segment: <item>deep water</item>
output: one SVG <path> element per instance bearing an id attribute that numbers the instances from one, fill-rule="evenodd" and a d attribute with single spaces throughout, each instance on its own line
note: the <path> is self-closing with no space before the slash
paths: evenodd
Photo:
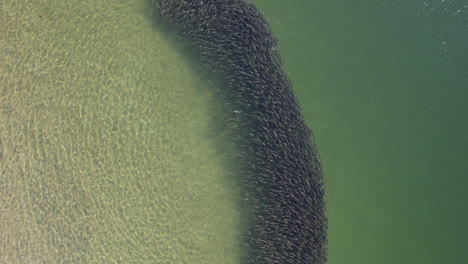
<path id="1" fill-rule="evenodd" d="M 468 257 L 465 247 L 468 241 L 468 195 L 466 191 L 468 170 L 465 162 L 468 155 L 468 107 L 466 101 L 468 97 L 468 2 L 463 0 L 455 1 L 424 0 L 410 1 L 373 1 L 367 0 L 349 1 L 301 0 L 292 2 L 256 0 L 258 7 L 264 11 L 280 40 L 279 46 L 308 123 L 315 133 L 324 167 L 327 192 L 327 210 L 330 223 L 329 238 L 329 263 L 411 263 L 415 264 L 440 263 L 464 263 Z"/>
<path id="2" fill-rule="evenodd" d="M 199 74 L 192 63 L 158 27 L 148 1 L 118 0 L 48 1 L 5 0 L 1 5 L 0 70 L 0 263 L 239 263 L 246 252 L 241 251 L 245 217 L 243 197 L 231 157 L 236 155 L 236 146 L 226 145 L 236 127 L 226 123 L 216 81 Z M 422 0 L 408 1 L 334 0 L 253 0 L 268 19 L 279 40 L 279 48 L 307 123 L 314 133 L 325 174 L 328 225 L 328 263 L 339 264 L 370 263 L 455 264 L 467 262 L 468 185 L 466 159 L 468 155 L 468 89 L 468 3 L 464 0 Z"/>

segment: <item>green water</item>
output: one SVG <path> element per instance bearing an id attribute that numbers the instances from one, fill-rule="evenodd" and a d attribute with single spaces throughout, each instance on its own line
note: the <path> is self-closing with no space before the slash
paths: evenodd
<path id="1" fill-rule="evenodd" d="M 330 221 L 329 242 L 329 263 L 425 263 L 465 263 L 468 258 L 468 205 L 468 169 L 466 162 L 468 155 L 468 1 L 372 1 L 368 0 L 348 1 L 303 0 L 291 1 L 256 0 L 257 5 L 264 10 L 280 40 L 280 48 L 309 125 L 315 132 L 325 171 L 327 190 L 328 216 Z"/>
<path id="2" fill-rule="evenodd" d="M 20 1 L 4 0 L 1 5 L 0 126 L 0 263 L 155 263 L 238 263 L 241 214 L 238 185 L 232 181 L 229 159 L 218 147 L 224 136 L 213 137 L 218 131 L 220 105 L 215 92 L 218 87 L 199 75 L 174 45 L 154 24 L 154 16 L 146 1 L 53 1 Z M 468 81 L 468 10 L 466 1 L 362 1 L 256 0 L 278 34 L 285 63 L 309 125 L 314 130 L 326 174 L 329 232 L 329 263 L 464 263 L 468 257 L 465 248 L 468 243 L 467 183 L 468 129 L 466 104 Z"/>

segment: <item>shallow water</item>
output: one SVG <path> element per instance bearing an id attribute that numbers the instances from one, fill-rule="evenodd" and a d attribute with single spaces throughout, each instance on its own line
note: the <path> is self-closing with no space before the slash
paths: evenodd
<path id="1" fill-rule="evenodd" d="M 218 147 L 224 140 L 223 135 L 216 137 L 222 117 L 215 84 L 200 76 L 170 40 L 154 25 L 154 16 L 145 1 L 53 1 L 6 1 L 0 6 L 6 26 L 1 27 L 0 160 L 0 263 L 105 263 L 110 262 L 133 263 L 219 263 L 238 263 L 241 254 L 239 245 L 242 212 L 238 204 L 240 188 L 232 178 L 229 156 Z M 329 221 L 329 263 L 463 263 L 468 256 L 463 246 L 468 243 L 467 180 L 468 170 L 464 162 L 468 154 L 467 94 L 468 80 L 468 10 L 466 1 L 369 1 L 288 1 L 256 0 L 279 36 L 282 55 L 308 123 L 314 131 L 325 170 Z"/>
<path id="2" fill-rule="evenodd" d="M 377 1 L 363 0 L 353 1 L 297 0 L 294 4 L 284 1 L 256 0 L 257 5 L 264 10 L 280 40 L 280 48 L 308 123 L 315 133 L 325 172 L 329 222 L 329 263 L 464 263 L 468 257 L 465 248 L 468 242 L 468 196 L 466 191 L 468 170 L 466 159 L 468 155 L 468 107 L 466 101 L 468 97 L 468 2 L 464 0 L 454 1 L 424 0 L 410 1 Z"/>
<path id="3" fill-rule="evenodd" d="M 155 18 L 147 1 L 53 1 L 7 1 L 2 2 L 2 14 L 6 15 L 0 46 L 2 50 L 0 115 L 0 263 L 238 263 L 239 254 L 241 209 L 237 206 L 239 186 L 231 179 L 234 173 L 229 169 L 227 154 L 217 147 L 224 139 L 218 124 L 221 112 L 216 93 L 218 87 L 200 75 L 154 22 Z"/>

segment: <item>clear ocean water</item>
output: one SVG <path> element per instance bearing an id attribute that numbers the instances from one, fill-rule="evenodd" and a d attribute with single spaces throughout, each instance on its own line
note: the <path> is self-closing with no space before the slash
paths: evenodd
<path id="1" fill-rule="evenodd" d="M 158 28 L 148 0 L 25 1 L 5 0 L 1 3 L 0 126 L 0 263 L 239 263 L 241 258 L 242 218 L 246 216 L 240 206 L 241 192 L 230 157 L 235 154 L 235 147 L 223 146 L 230 134 L 229 125 L 225 126 L 216 81 L 200 74 L 172 40 Z M 465 247 L 468 243 L 468 169 L 466 162 L 468 155 L 468 2 L 464 0 L 391 1 L 255 0 L 277 34 L 286 69 L 292 82 L 308 124 L 314 131 L 325 172 L 329 223 L 329 263 L 451 263 L 465 263 L 468 257 Z"/>

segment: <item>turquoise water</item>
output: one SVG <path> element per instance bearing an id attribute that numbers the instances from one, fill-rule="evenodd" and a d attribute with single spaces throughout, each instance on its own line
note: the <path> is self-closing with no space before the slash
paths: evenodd
<path id="1" fill-rule="evenodd" d="M 468 156 L 468 107 L 466 101 L 468 97 L 468 1 L 372 1 L 368 0 L 348 1 L 303 0 L 294 2 L 257 0 L 257 4 L 265 13 L 279 37 L 282 54 L 308 123 L 315 133 L 325 170 L 329 221 L 329 263 L 464 263 L 468 257 L 466 246 L 468 242 L 468 196 L 466 190 L 468 185 L 466 160 Z"/>

